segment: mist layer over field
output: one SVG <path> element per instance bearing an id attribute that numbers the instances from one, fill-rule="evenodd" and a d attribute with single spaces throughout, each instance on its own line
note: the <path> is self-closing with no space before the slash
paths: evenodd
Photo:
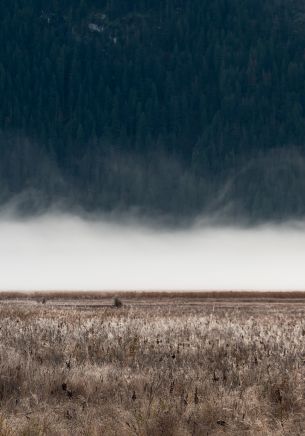
<path id="1" fill-rule="evenodd" d="M 12 217 L 2 217 L 0 221 L 0 290 L 231 290 L 305 290 L 304 266 L 305 262 L 305 227 L 297 225 L 241 229 L 229 227 L 197 226 L 187 230 L 161 230 L 131 222 L 115 223 L 105 220 L 87 220 L 71 216 L 55 214 L 28 220 L 12 219 Z"/>

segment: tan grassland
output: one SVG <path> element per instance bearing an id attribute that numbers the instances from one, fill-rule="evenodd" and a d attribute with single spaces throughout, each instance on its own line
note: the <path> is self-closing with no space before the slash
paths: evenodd
<path id="1" fill-rule="evenodd" d="M 193 294 L 121 294 L 123 307 L 114 307 L 108 294 L 16 294 L 2 294 L 0 305 L 0 436 L 73 435 L 161 436 L 218 435 L 305 435 L 305 294 L 251 295 Z"/>

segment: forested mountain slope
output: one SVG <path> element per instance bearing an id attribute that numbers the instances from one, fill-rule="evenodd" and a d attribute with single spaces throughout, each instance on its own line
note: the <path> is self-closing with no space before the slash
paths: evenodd
<path id="1" fill-rule="evenodd" d="M 90 210 L 125 210 L 135 207 L 147 213 L 162 213 L 180 217 L 218 210 L 231 216 L 244 216 L 254 220 L 299 217 L 305 214 L 305 10 L 298 0 L 116 0 L 50 0 L 17 0 L 0 2 L 0 183 L 1 201 L 5 202 L 24 192 L 32 192 L 25 202 L 25 207 L 32 208 L 41 201 L 45 205 L 59 198 Z"/>

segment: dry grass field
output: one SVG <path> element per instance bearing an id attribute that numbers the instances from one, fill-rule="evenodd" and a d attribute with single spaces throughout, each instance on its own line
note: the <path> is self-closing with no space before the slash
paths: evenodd
<path id="1" fill-rule="evenodd" d="M 24 296 L 2 295 L 0 305 L 0 435 L 57 435 L 178 436 L 201 435 L 305 435 L 305 295 L 271 298 L 267 294 L 260 298 L 232 295 L 227 298 L 210 295 L 210 299 L 197 295 L 180 296 L 124 295 L 122 308 L 111 307 L 111 300 L 106 296 L 64 296 L 49 295 L 43 300 L 41 295 Z"/>

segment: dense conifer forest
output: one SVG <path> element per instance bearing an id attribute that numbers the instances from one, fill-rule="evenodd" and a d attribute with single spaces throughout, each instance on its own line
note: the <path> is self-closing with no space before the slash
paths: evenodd
<path id="1" fill-rule="evenodd" d="M 136 210 L 151 214 L 164 214 L 178 218 L 195 216 L 201 212 L 231 217 L 245 217 L 251 220 L 274 220 L 305 216 L 305 6 L 296 0 L 72 0 L 16 0 L 0 2 L 0 195 L 1 203 L 17 198 L 20 208 L 33 211 L 57 201 L 91 211 L 109 211 Z"/>

